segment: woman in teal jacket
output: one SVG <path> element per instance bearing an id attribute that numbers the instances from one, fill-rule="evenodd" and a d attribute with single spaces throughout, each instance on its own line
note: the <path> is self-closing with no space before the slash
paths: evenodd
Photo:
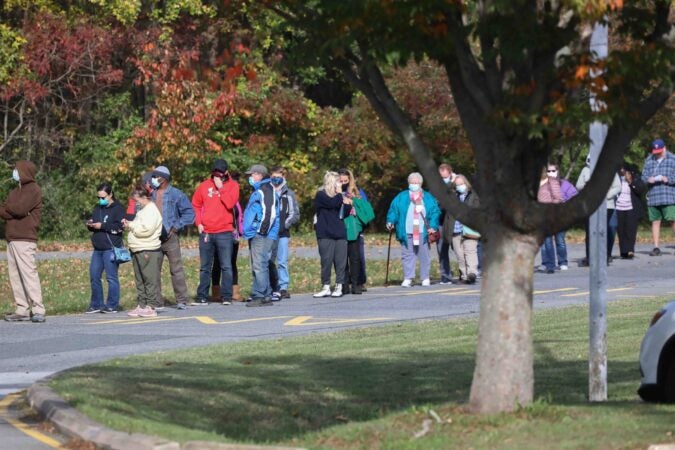
<path id="1" fill-rule="evenodd" d="M 401 254 L 404 277 L 401 287 L 411 287 L 415 273 L 416 261 L 419 260 L 421 285 L 426 286 L 431 285 L 429 276 L 431 263 L 428 239 L 428 231 L 434 231 L 438 230 L 441 212 L 436 200 L 429 192 L 422 190 L 423 177 L 420 173 L 414 172 L 408 176 L 408 190 L 399 193 L 392 202 L 387 214 L 387 229 L 392 231 L 395 227 L 397 240 L 401 243 Z"/>

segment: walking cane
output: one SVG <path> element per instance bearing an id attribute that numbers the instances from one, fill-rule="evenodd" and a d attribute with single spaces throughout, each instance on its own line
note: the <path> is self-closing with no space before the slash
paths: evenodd
<path id="1" fill-rule="evenodd" d="M 386 267 L 385 282 L 385 287 L 389 286 L 388 285 L 389 264 L 390 259 L 391 245 L 392 236 L 393 232 L 393 227 L 389 232 L 388 248 L 387 255 Z"/>

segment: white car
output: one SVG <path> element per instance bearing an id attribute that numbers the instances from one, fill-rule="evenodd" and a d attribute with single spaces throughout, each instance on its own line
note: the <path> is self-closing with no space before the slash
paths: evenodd
<path id="1" fill-rule="evenodd" d="M 641 384 L 638 393 L 643 400 L 659 402 L 675 402 L 675 301 L 671 301 L 658 312 L 654 316 L 641 344 L 640 357 Z"/>

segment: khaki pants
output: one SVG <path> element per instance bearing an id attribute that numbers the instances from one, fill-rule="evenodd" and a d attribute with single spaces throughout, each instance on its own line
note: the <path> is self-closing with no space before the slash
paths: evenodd
<path id="1" fill-rule="evenodd" d="M 7 249 L 9 280 L 13 293 L 15 304 L 15 313 L 21 315 L 28 316 L 32 310 L 33 314 L 45 315 L 45 310 L 42 297 L 41 288 L 35 257 L 37 246 L 36 242 L 22 241 L 12 241 L 8 243 Z"/>
<path id="2" fill-rule="evenodd" d="M 478 240 L 465 238 L 460 234 L 453 235 L 452 244 L 453 250 L 457 256 L 461 278 L 466 280 L 469 273 L 477 274 L 478 268 L 478 259 L 477 250 Z"/>
<path id="3" fill-rule="evenodd" d="M 138 305 L 143 308 L 150 306 L 154 308 L 159 306 L 157 299 L 157 293 L 159 289 L 159 265 L 163 255 L 160 249 L 153 251 L 144 251 L 132 253 L 132 262 L 134 270 Z"/>

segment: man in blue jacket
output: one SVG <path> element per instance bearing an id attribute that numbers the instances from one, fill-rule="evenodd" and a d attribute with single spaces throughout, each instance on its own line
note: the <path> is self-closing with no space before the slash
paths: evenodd
<path id="1" fill-rule="evenodd" d="M 168 256 L 172 285 L 176 298 L 177 309 L 185 309 L 188 302 L 188 290 L 182 260 L 179 236 L 179 232 L 186 227 L 194 223 L 195 215 L 191 202 L 183 192 L 170 184 L 170 170 L 164 166 L 158 166 L 152 173 L 151 184 L 153 188 L 152 197 L 162 216 L 163 224 L 163 229 L 160 237 L 162 254 Z M 160 282 L 157 294 L 157 300 L 160 307 L 164 304 Z M 161 258 L 159 267 L 160 275 L 164 258 Z"/>
<path id="2" fill-rule="evenodd" d="M 248 182 L 253 187 L 253 192 L 245 209 L 243 223 L 243 237 L 249 241 L 249 247 L 253 279 L 251 299 L 246 306 L 252 307 L 257 306 L 267 306 L 272 305 L 272 288 L 269 275 L 269 265 L 275 243 L 278 239 L 279 231 L 279 204 L 278 195 L 270 182 L 267 169 L 264 165 L 255 164 L 245 173 L 249 175 Z"/>

